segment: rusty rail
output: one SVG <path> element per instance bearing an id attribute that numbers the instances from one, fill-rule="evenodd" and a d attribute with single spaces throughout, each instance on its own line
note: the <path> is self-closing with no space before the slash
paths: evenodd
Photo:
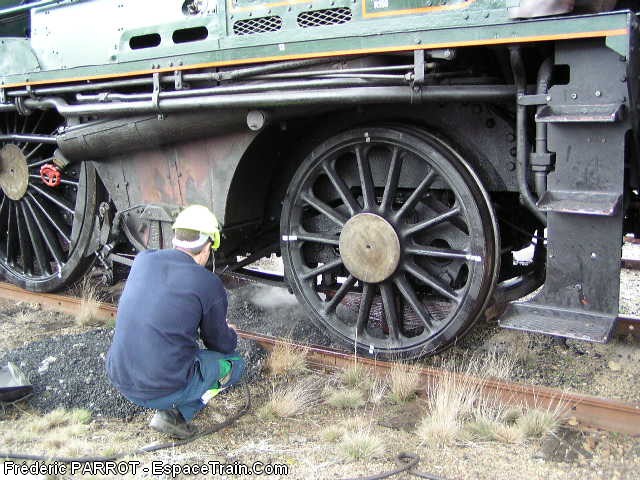
<path id="1" fill-rule="evenodd" d="M 625 237 L 624 235 L 624 242 L 627 243 L 640 244 L 640 239 L 630 235 L 626 235 Z"/>
<path id="2" fill-rule="evenodd" d="M 621 261 L 621 268 L 624 268 L 632 270 L 640 270 L 640 259 L 624 259 L 624 257 Z"/>
<path id="3" fill-rule="evenodd" d="M 538 408 L 561 409 L 570 417 L 574 417 L 579 424 L 585 427 L 594 428 L 634 435 L 640 435 L 640 403 L 633 404 L 615 400 L 603 399 L 587 395 L 563 392 L 556 389 L 477 377 L 423 366 L 420 370 L 423 386 L 426 387 L 442 380 L 445 375 L 453 375 L 458 380 L 478 385 L 483 393 L 497 395 L 505 404 L 516 405 L 524 405 Z M 76 313 L 81 303 L 80 299 L 62 295 L 32 293 L 6 283 L 0 283 L 0 296 L 7 299 L 41 304 L 43 308 L 48 308 L 72 314 Z M 339 369 L 351 364 L 356 360 L 353 354 L 325 347 L 300 345 L 308 351 L 307 358 L 310 366 L 323 369 Z M 257 342 L 267 350 L 273 349 L 277 344 L 292 344 L 289 341 L 242 330 L 237 330 L 240 337 Z M 376 375 L 385 376 L 392 367 L 393 363 L 358 357 L 358 362 L 371 368 Z M 640 320 L 630 317 L 620 317 L 621 324 L 628 332 L 638 328 Z M 108 318 L 115 318 L 117 309 L 114 305 L 102 303 L 98 307 L 100 313 Z"/>

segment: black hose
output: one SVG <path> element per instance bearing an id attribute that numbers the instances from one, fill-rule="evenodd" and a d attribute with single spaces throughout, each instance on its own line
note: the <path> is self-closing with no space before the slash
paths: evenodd
<path id="1" fill-rule="evenodd" d="M 240 409 L 223 421 L 187 439 L 142 447 L 134 451 L 118 453 L 110 456 L 63 457 L 7 452 L 0 452 L 0 459 L 8 459 L 38 461 L 58 462 L 66 464 L 77 463 L 97 463 L 112 462 L 131 455 L 142 454 L 185 445 L 197 439 L 219 431 L 233 424 L 248 412 L 251 407 L 251 394 L 247 382 L 242 382 L 245 395 L 245 403 Z M 395 476 L 405 472 L 416 477 L 431 480 L 446 480 L 442 477 L 415 470 L 420 461 L 420 457 L 416 454 L 404 452 L 397 455 L 396 460 L 398 467 L 388 471 L 368 476 L 357 477 L 341 480 L 381 480 Z"/>
<path id="2" fill-rule="evenodd" d="M 530 190 L 528 182 L 529 170 L 529 164 L 528 159 L 530 148 L 527 136 L 527 127 L 526 106 L 517 103 L 516 127 L 517 147 L 517 158 L 516 165 L 518 186 L 525 206 L 539 219 L 542 224 L 546 226 L 546 215 L 538 209 L 534 198 Z M 526 73 L 520 47 L 510 47 L 510 52 L 511 64 L 517 92 L 517 99 L 526 94 Z"/>
<path id="3" fill-rule="evenodd" d="M 0 452 L 0 459 L 33 460 L 66 463 L 87 463 L 92 462 L 101 463 L 114 461 L 131 455 L 140 454 L 157 451 L 163 449 L 181 446 L 189 443 L 201 437 L 207 436 L 231 425 L 247 413 L 251 407 L 251 395 L 247 382 L 241 382 L 244 388 L 245 398 L 245 403 L 241 408 L 223 421 L 209 428 L 197 433 L 194 436 L 184 440 L 167 442 L 159 444 L 142 447 L 136 450 L 128 452 L 123 452 L 108 456 L 79 457 L 75 458 L 71 457 L 60 457 L 41 455 L 25 454 L 9 452 Z"/>
<path id="4" fill-rule="evenodd" d="M 402 452 L 396 456 L 396 463 L 398 467 L 392 470 L 368 476 L 356 477 L 340 480 L 381 480 L 395 476 L 405 472 L 413 476 L 430 480 L 446 480 L 442 477 L 423 472 L 417 471 L 415 469 L 420 462 L 420 457 L 416 454 L 412 453 Z"/>

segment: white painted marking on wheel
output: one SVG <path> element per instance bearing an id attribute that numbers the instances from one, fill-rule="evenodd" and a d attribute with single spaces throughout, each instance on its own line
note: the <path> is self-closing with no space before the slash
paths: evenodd
<path id="1" fill-rule="evenodd" d="M 297 241 L 298 239 L 299 238 L 295 235 L 287 236 L 288 235 L 283 235 L 282 238 L 282 240 L 286 242 L 293 241 Z"/>
<path id="2" fill-rule="evenodd" d="M 375 346 L 371 345 L 369 347 L 369 354 L 372 355 L 374 354 L 374 347 Z"/>
<path id="3" fill-rule="evenodd" d="M 483 261 L 481 256 L 468 254 L 465 258 L 470 261 L 478 262 L 479 263 Z"/>

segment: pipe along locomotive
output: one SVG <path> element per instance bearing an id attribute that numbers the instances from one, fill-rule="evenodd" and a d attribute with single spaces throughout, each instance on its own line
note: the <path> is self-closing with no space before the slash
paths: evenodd
<path id="1" fill-rule="evenodd" d="M 211 207 L 224 227 L 216 268 L 290 287 L 314 322 L 361 353 L 386 358 L 415 357 L 440 351 L 465 334 L 482 315 L 495 315 L 503 327 L 601 342 L 608 341 L 617 315 L 622 234 L 639 232 L 638 173 L 639 64 L 637 2 L 585 0 L 73 0 L 18 1 L 0 1 L 0 270 L 7 281 L 36 292 L 57 291 L 83 276 L 96 261 L 109 273 L 118 264 L 130 265 L 137 250 L 171 247 L 171 224 L 181 206 L 197 203 Z M 246 266 L 274 253 L 283 257 L 284 275 L 266 274 Z"/>

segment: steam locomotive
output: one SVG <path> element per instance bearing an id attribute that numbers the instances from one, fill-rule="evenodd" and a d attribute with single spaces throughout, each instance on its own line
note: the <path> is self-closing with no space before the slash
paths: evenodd
<path id="1" fill-rule="evenodd" d="M 585 0 L 133 0 L 0 1 L 0 270 L 7 281 L 37 292 L 55 291 L 82 277 L 96 261 L 109 273 L 118 264 L 130 265 L 137 251 L 171 247 L 171 223 L 182 206 L 197 203 L 211 207 L 223 225 L 223 239 L 215 268 L 290 288 L 305 308 L 311 320 L 362 353 L 380 357 L 415 357 L 440 351 L 466 333 L 482 315 L 495 314 L 503 327 L 602 342 L 609 340 L 618 310 L 622 234 L 640 232 L 638 193 L 639 36 L 636 2 Z M 283 258 L 284 276 L 255 271 L 249 265 L 275 253 Z"/>

